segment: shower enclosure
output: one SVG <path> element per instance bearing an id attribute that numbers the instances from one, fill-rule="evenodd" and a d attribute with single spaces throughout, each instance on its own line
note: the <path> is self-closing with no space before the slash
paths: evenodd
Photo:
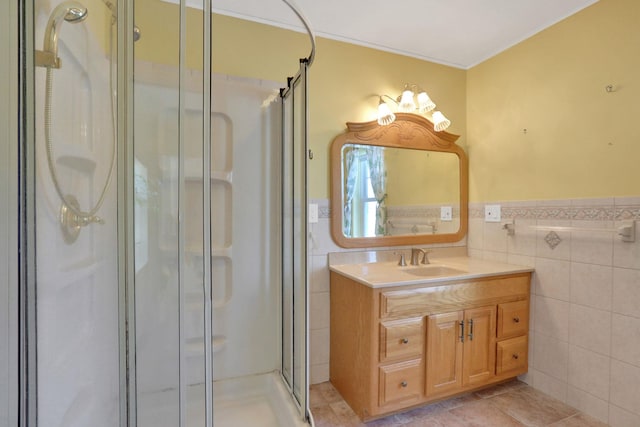
<path id="1" fill-rule="evenodd" d="M 307 325 L 306 180 L 307 69 L 314 56 L 301 60 L 299 72 L 285 84 L 214 74 L 211 67 L 211 2 L 172 0 L 36 0 L 21 9 L 22 43 L 22 59 L 23 87 L 21 101 L 23 114 L 21 206 L 21 315 L 20 421 L 23 426 L 297 426 L 308 425 Z M 304 18 L 290 1 L 284 1 L 299 17 Z"/>

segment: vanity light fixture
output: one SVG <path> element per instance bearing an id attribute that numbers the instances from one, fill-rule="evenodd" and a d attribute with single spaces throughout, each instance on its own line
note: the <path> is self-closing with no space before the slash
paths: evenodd
<path id="1" fill-rule="evenodd" d="M 426 91 L 414 84 L 405 84 L 402 94 L 398 99 L 399 105 L 399 110 L 403 112 L 412 112 L 417 109 L 421 113 L 425 113 L 435 109 L 436 105 L 430 98 Z M 414 100 L 414 96 L 417 101 L 417 104 Z"/>
<path id="2" fill-rule="evenodd" d="M 388 98 L 397 104 L 397 110 L 401 112 L 413 113 L 417 110 L 420 113 L 427 113 L 435 109 L 436 105 L 425 91 L 415 84 L 405 84 L 402 94 L 396 99 L 386 95 L 379 95 L 378 116 L 378 124 L 384 126 L 393 123 L 395 117 L 388 103 L 383 100 L 383 96 Z M 448 128 L 451 123 L 439 110 L 432 113 L 432 119 L 435 131 L 442 131 Z"/>

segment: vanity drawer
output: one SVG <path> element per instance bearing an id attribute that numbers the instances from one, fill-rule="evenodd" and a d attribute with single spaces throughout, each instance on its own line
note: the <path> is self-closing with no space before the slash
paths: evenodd
<path id="1" fill-rule="evenodd" d="M 390 290 L 383 290 L 379 292 L 379 318 L 403 317 L 421 314 L 426 315 L 453 311 L 473 306 L 483 306 L 497 304 L 505 300 L 516 300 L 528 297 L 530 284 L 530 274 L 526 274 L 448 283 L 444 282 L 431 286 L 398 288 Z"/>
<path id="2" fill-rule="evenodd" d="M 420 399 L 423 386 L 422 359 L 410 360 L 412 361 L 403 362 L 385 366 L 379 367 L 379 405 L 382 406 L 400 402 L 409 403 L 413 400 L 417 401 Z"/>
<path id="3" fill-rule="evenodd" d="M 425 322 L 423 317 L 414 318 L 383 322 L 380 323 L 380 351 L 379 358 L 380 362 L 403 358 L 417 357 L 421 356 L 424 348 Z"/>
<path id="4" fill-rule="evenodd" d="M 529 327 L 529 304 L 528 300 L 523 300 L 506 303 L 498 304 L 498 314 L 497 335 L 498 339 L 527 334 Z"/>
<path id="5" fill-rule="evenodd" d="M 528 338 L 526 335 L 498 342 L 497 345 L 496 370 L 496 374 L 499 375 L 507 373 L 511 373 L 515 374 L 528 371 Z"/>

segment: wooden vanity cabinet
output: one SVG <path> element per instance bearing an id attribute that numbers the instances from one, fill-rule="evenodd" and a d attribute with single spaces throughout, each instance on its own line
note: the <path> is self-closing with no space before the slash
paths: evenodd
<path id="1" fill-rule="evenodd" d="M 525 273 L 464 281 L 451 281 L 432 286 L 405 286 L 374 289 L 331 271 L 331 316 L 330 381 L 362 420 L 368 420 L 419 405 L 479 388 L 517 376 L 527 371 L 527 359 L 530 273 Z"/>

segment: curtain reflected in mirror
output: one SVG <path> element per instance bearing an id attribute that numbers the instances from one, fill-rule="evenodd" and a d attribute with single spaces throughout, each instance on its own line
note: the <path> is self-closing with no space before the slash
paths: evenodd
<path id="1" fill-rule="evenodd" d="M 357 145 L 346 145 L 343 150 L 343 175 L 345 179 L 344 185 L 343 226 L 344 235 L 348 237 L 364 237 L 383 236 L 387 234 L 387 211 L 386 207 L 387 187 L 386 183 L 387 177 L 387 171 L 385 167 L 385 160 L 384 147 Z"/>

